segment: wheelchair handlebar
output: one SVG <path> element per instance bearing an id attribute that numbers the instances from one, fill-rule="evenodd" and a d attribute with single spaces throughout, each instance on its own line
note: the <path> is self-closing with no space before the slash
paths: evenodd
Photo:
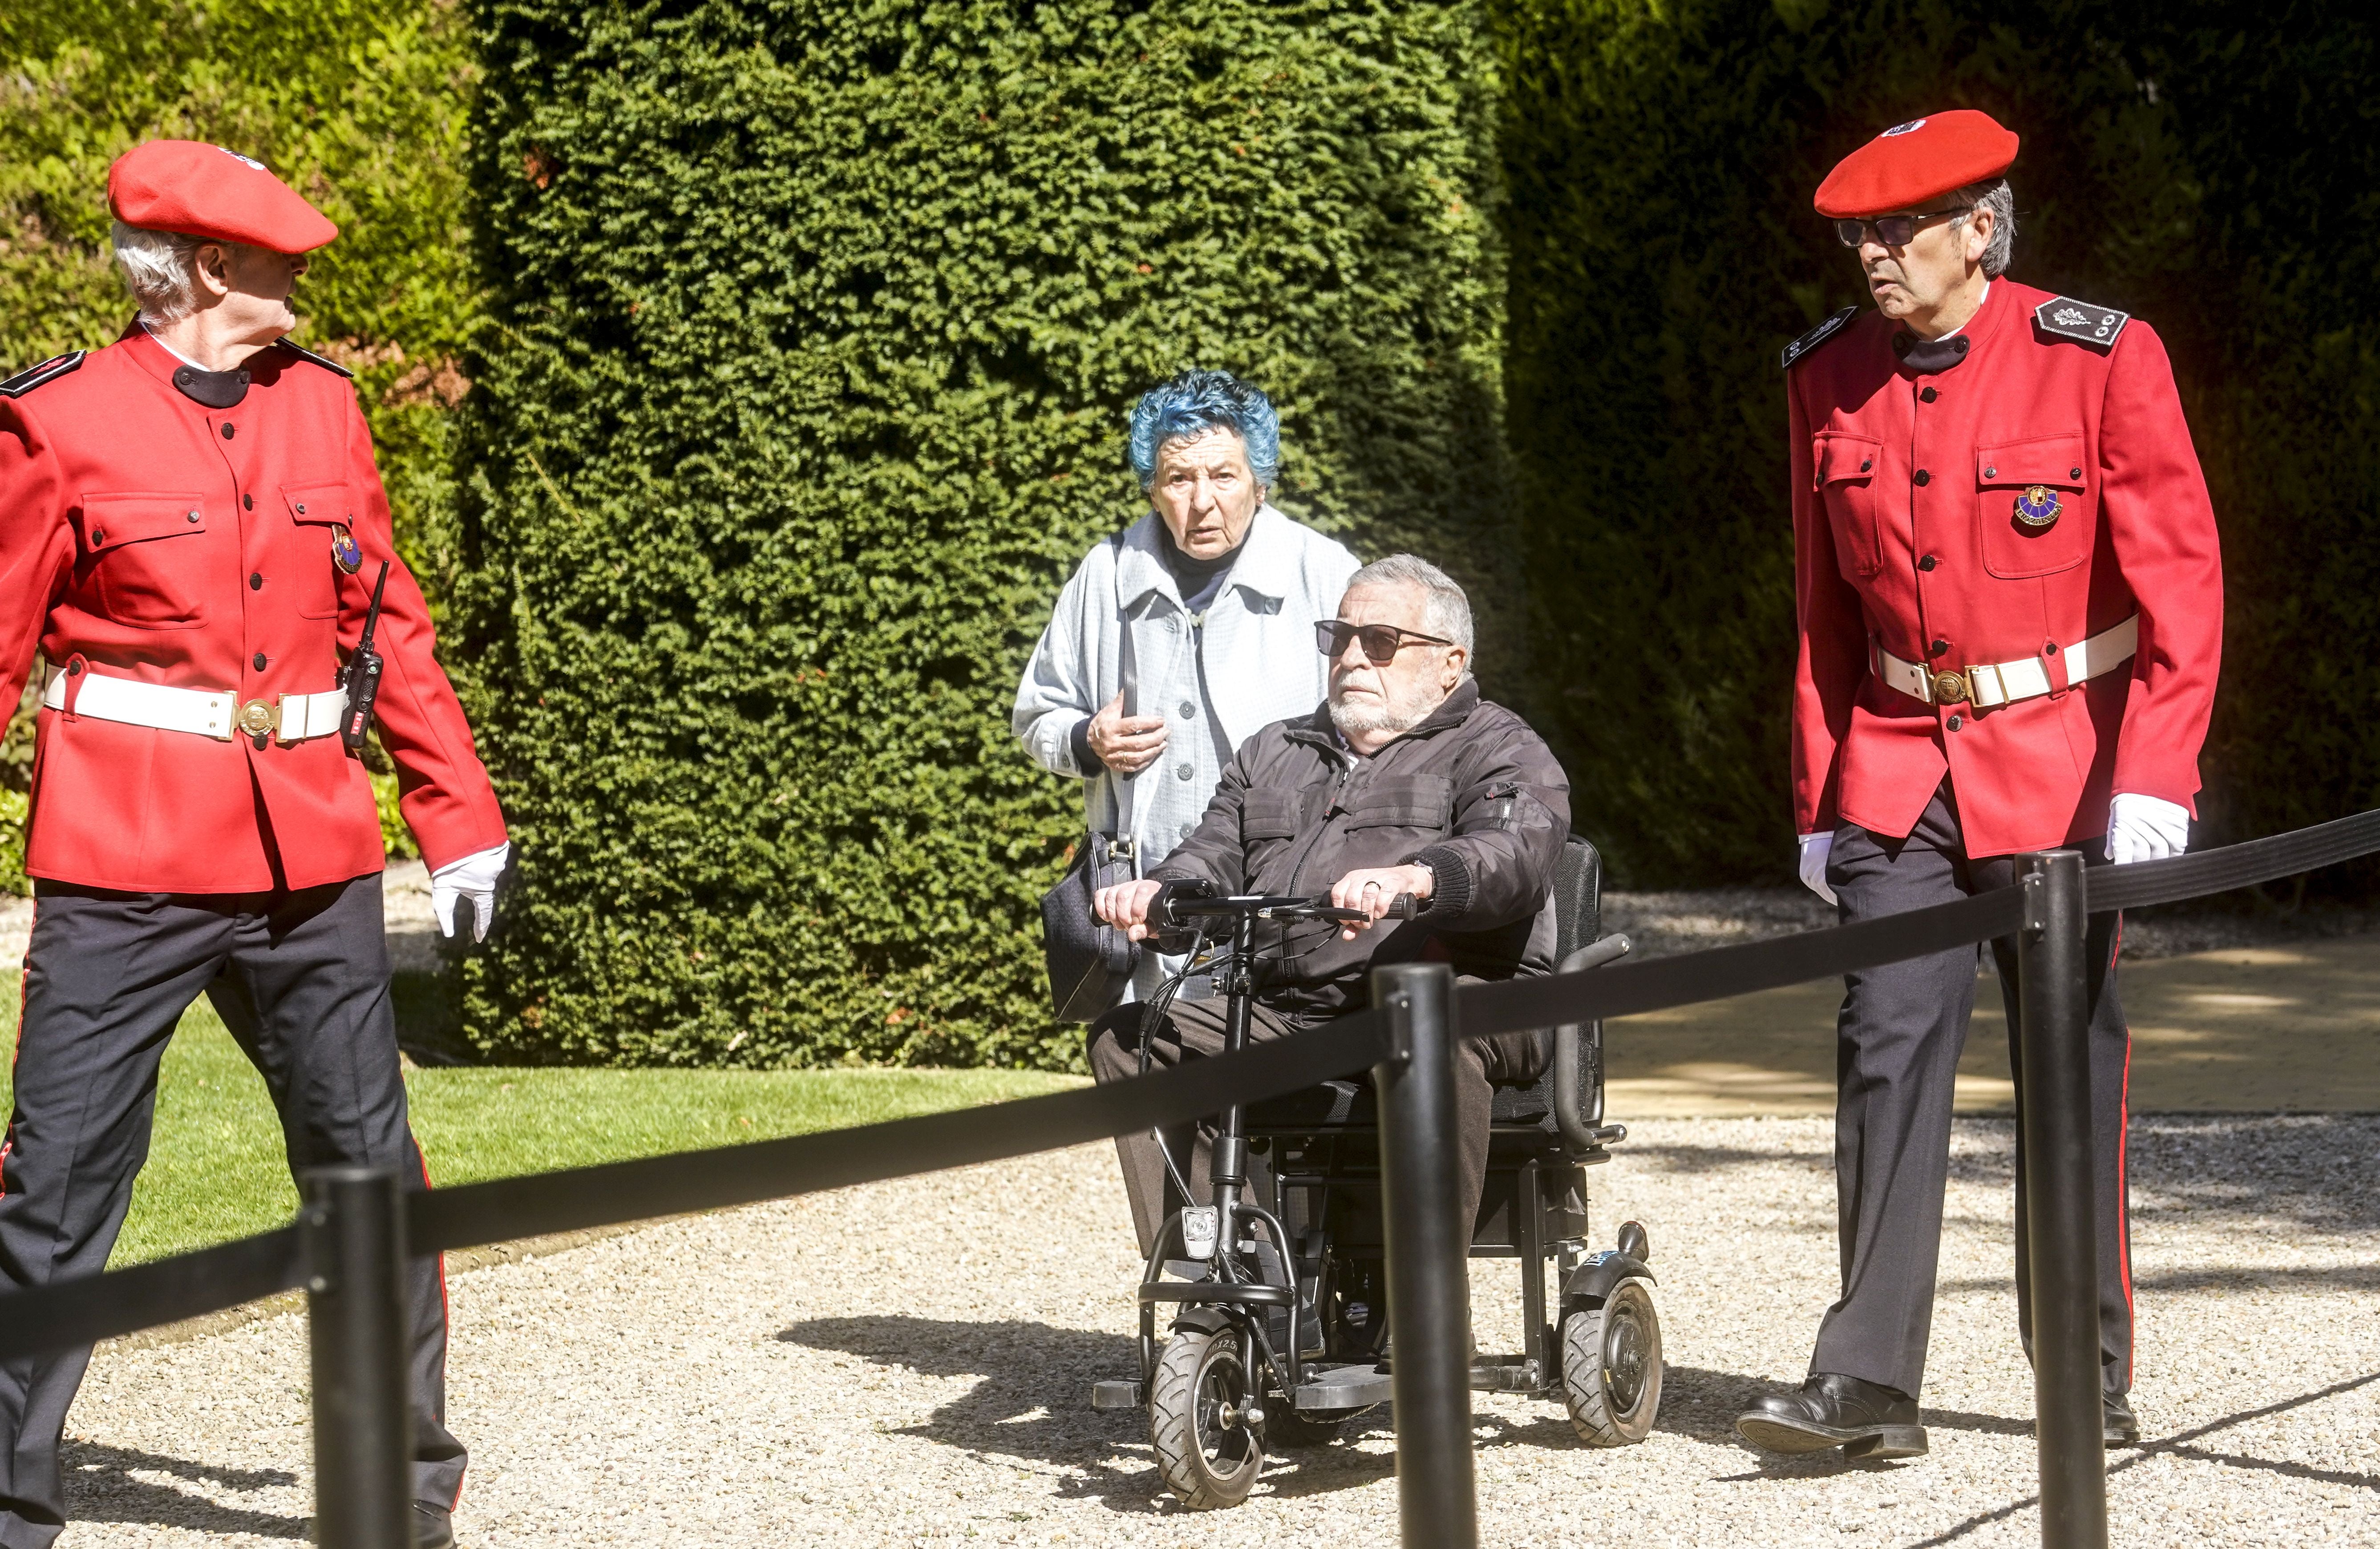
<path id="1" fill-rule="evenodd" d="M 1146 921 L 1152 930 L 1167 933 L 1192 930 L 1196 921 L 1234 921 L 1245 918 L 1277 920 L 1317 920 L 1339 923 L 1369 922 L 1373 917 L 1363 910 L 1332 906 L 1329 895 L 1297 896 L 1219 896 L 1209 883 L 1166 882 L 1149 907 Z M 1409 921 L 1420 913 L 1420 902 L 1411 894 L 1395 895 L 1384 918 Z"/>

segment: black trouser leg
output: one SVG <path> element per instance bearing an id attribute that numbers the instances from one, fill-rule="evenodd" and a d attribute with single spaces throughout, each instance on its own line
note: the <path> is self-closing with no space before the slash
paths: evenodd
<path id="1" fill-rule="evenodd" d="M 298 893 L 237 896 L 128 895 L 41 884 L 28 970 L 9 1143 L 0 1165 L 0 1281 L 18 1288 L 103 1269 L 149 1144 L 158 1059 L 183 1009 L 208 992 L 264 1076 L 282 1119 L 294 1168 L 340 1162 L 396 1166 L 419 1178 L 419 1159 L 408 1133 L 387 986 L 379 877 Z M 0 1364 L 0 1546 L 45 1549 L 63 1520 L 57 1456 L 64 1423 L 89 1350 Z M 434 1260 L 409 1266 L 418 1414 L 416 1486 L 422 1499 L 451 1506 L 466 1459 L 443 1423 L 443 1297 Z"/>
<path id="2" fill-rule="evenodd" d="M 1169 1214 L 1167 1173 L 1155 1138 L 1146 1130 L 1115 1137 L 1141 1251 L 1146 1256 Z M 1189 1058 L 1219 1056 L 1224 1050 L 1224 1001 L 1177 1002 L 1151 1038 L 1150 1069 L 1169 1068 Z M 1100 1084 L 1137 1075 L 1141 1004 L 1132 1002 L 1101 1018 L 1089 1029 L 1088 1061 Z M 1211 1121 L 1169 1127 L 1164 1145 L 1193 1189 L 1205 1189 L 1209 1173 Z M 1291 1035 L 1294 1030 L 1259 1004 L 1251 1007 L 1250 1036 L 1252 1043 Z M 1210 1202 L 1203 1193 L 1197 1203 Z"/>
<path id="3" fill-rule="evenodd" d="M 2090 1046 L 2103 1386 L 2110 1396 L 2129 1393 L 2133 1365 L 2133 1302 L 2131 1268 L 2128 1185 L 2128 1091 L 2131 1042 L 2116 983 L 2120 937 L 2120 915 L 2093 916 L 2086 950 L 2098 970 L 2089 992 L 2087 1032 Z M 2017 1116 L 2015 1259 L 2021 1336 L 2029 1358 L 2032 1351 L 2032 1313 L 2023 1139 L 2024 1115 L 2020 1102 Z M 2006 938 L 1992 943 L 2007 1010 L 2011 1073 L 2022 1094 L 2017 943 Z M 2101 857 L 2095 846 L 2086 851 L 2095 863 Z"/>
<path id="4" fill-rule="evenodd" d="M 1915 1397 L 1922 1385 L 1937 1272 L 1956 1070 L 1972 1010 L 1976 964 L 1973 948 L 1959 949 L 1850 975 L 1839 1024 L 1838 1189 L 1843 1292 L 1823 1323 L 1811 1370 L 1853 1375 Z M 2130 1041 L 2115 984 L 2118 921 L 2109 915 L 2092 921 L 2089 948 L 2100 968 L 2089 1002 L 2105 1383 L 2111 1394 L 2130 1390 L 2132 1327 L 2125 1161 Z M 1828 872 L 1846 923 L 2007 886 L 2014 880 L 2013 857 L 1966 860 L 1954 806 L 1938 793 L 1907 840 L 1882 839 L 1849 824 L 1837 834 Z M 2030 1295 L 2022 1161 L 2022 1110 L 2020 1100 L 2016 1254 L 2021 1334 L 2030 1349 Z M 2015 1065 L 2020 1014 L 2013 939 L 1990 944 L 2002 982 Z M 2095 840 L 2080 847 L 2095 865 L 2103 858 Z"/>
<path id="5" fill-rule="evenodd" d="M 36 904 L 14 1068 L 13 1111 L 0 1161 L 0 1282 L 16 1290 L 103 1271 L 128 1209 L 135 1177 L 148 1153 L 159 1061 L 176 1021 L 217 970 L 225 942 L 221 920 L 136 896 L 52 894 L 45 885 Z M 65 1521 L 59 1454 L 64 1424 L 91 1353 L 85 1347 L 0 1362 L 0 1543 L 10 1549 L 47 1549 Z"/>
<path id="6" fill-rule="evenodd" d="M 262 1075 L 280 1116 L 293 1177 L 317 1165 L 357 1165 L 396 1168 L 408 1188 L 427 1188 L 426 1168 L 410 1130 L 389 989 L 381 877 L 373 875 L 340 886 L 278 895 L 269 910 L 239 916 L 229 963 L 207 991 L 218 1012 Z M 406 1270 L 415 1429 L 414 1483 L 418 1498 L 450 1510 L 460 1493 L 467 1453 L 443 1423 L 447 1316 L 442 1257 L 409 1258 Z"/>
<path id="7" fill-rule="evenodd" d="M 1956 1071 L 1966 1034 L 1977 971 L 1977 949 L 1971 945 L 1846 975 L 1847 994 L 1839 1018 L 1836 1153 L 1841 1294 L 1824 1317 L 1810 1370 L 1852 1375 L 1914 1397 L 1922 1384 L 1935 1291 Z M 1828 870 L 1845 924 L 1956 898 L 1964 895 L 1954 827 L 1945 832 L 1933 807 L 1908 840 L 1883 840 L 1850 825 L 1838 832 Z"/>

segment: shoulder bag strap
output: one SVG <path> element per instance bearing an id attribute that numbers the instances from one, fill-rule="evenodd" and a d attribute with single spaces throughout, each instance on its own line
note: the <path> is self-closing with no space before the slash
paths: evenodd
<path id="1" fill-rule="evenodd" d="M 1130 614 L 1123 594 L 1122 569 L 1125 532 L 1119 532 L 1111 539 L 1115 551 L 1116 614 L 1120 628 L 1119 661 L 1122 714 L 1128 718 L 1135 714 L 1138 699 L 1136 660 Z M 1130 842 L 1133 833 L 1132 811 L 1133 777 L 1119 775 L 1114 778 L 1118 815 L 1118 839 Z M 1130 858 L 1134 877 L 1140 876 L 1140 860 L 1135 841 Z"/>

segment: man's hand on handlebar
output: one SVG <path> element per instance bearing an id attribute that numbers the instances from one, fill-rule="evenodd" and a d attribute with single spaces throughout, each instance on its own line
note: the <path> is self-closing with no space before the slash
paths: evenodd
<path id="1" fill-rule="evenodd" d="M 1148 908 L 1163 884 L 1157 881 L 1145 879 L 1101 888 L 1096 896 L 1094 907 L 1099 918 L 1111 925 L 1126 929 L 1130 941 L 1140 942 L 1154 933 L 1146 922 Z"/>
<path id="2" fill-rule="evenodd" d="M 1344 922 L 1341 933 L 1342 941 L 1353 941 L 1358 933 L 1388 915 L 1398 895 L 1411 895 L 1417 904 L 1428 901 L 1434 889 L 1434 875 L 1428 869 L 1415 864 L 1386 868 L 1361 868 L 1349 872 L 1331 888 L 1330 900 L 1334 907 L 1364 911 L 1370 921 Z"/>

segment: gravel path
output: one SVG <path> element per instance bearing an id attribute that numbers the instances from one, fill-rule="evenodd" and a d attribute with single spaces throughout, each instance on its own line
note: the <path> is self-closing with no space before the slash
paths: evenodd
<path id="1" fill-rule="evenodd" d="M 1396 1528 L 1392 1447 L 1386 1427 L 1277 1465 L 1239 1511 L 1194 1517 L 1158 1500 L 1147 1439 L 1133 1418 L 1088 1411 L 1088 1383 L 1129 1368 L 1133 1260 L 1111 1152 L 1097 1147 L 674 1223 L 455 1279 L 454 1420 L 478 1458 L 459 1524 L 473 1549 L 596 1545 L 943 1544 L 1391 1544 Z M 1928 1400 L 1934 1455 L 1899 1466 L 1764 1458 L 1733 1441 L 1727 1421 L 1763 1382 L 1796 1379 L 1833 1280 L 1833 1197 L 1825 1119 L 1644 1121 L 1613 1165 L 1594 1171 L 1598 1242 L 1628 1214 L 1650 1226 L 1670 1366 L 1660 1427 L 1644 1446 L 1604 1453 L 1578 1447 L 1555 1406 L 1483 1396 L 1476 1413 L 1485 1542 L 1496 1544 L 2034 1544 L 2028 1391 L 2013 1333 L 2009 1125 L 1960 1121 Z M 2380 1543 L 2380 1118 L 2337 1116 L 2139 1120 L 2133 1153 L 2143 1355 L 2137 1398 L 2155 1445 L 2119 1456 L 2111 1482 L 2119 1544 Z M 73 1418 L 74 1548 L 290 1543 L 307 1531 L 303 1322 L 284 1316 L 176 1346 L 103 1349 Z M 1518 1309 L 1509 1264 L 1476 1264 L 1483 1339 L 1511 1341 Z"/>

